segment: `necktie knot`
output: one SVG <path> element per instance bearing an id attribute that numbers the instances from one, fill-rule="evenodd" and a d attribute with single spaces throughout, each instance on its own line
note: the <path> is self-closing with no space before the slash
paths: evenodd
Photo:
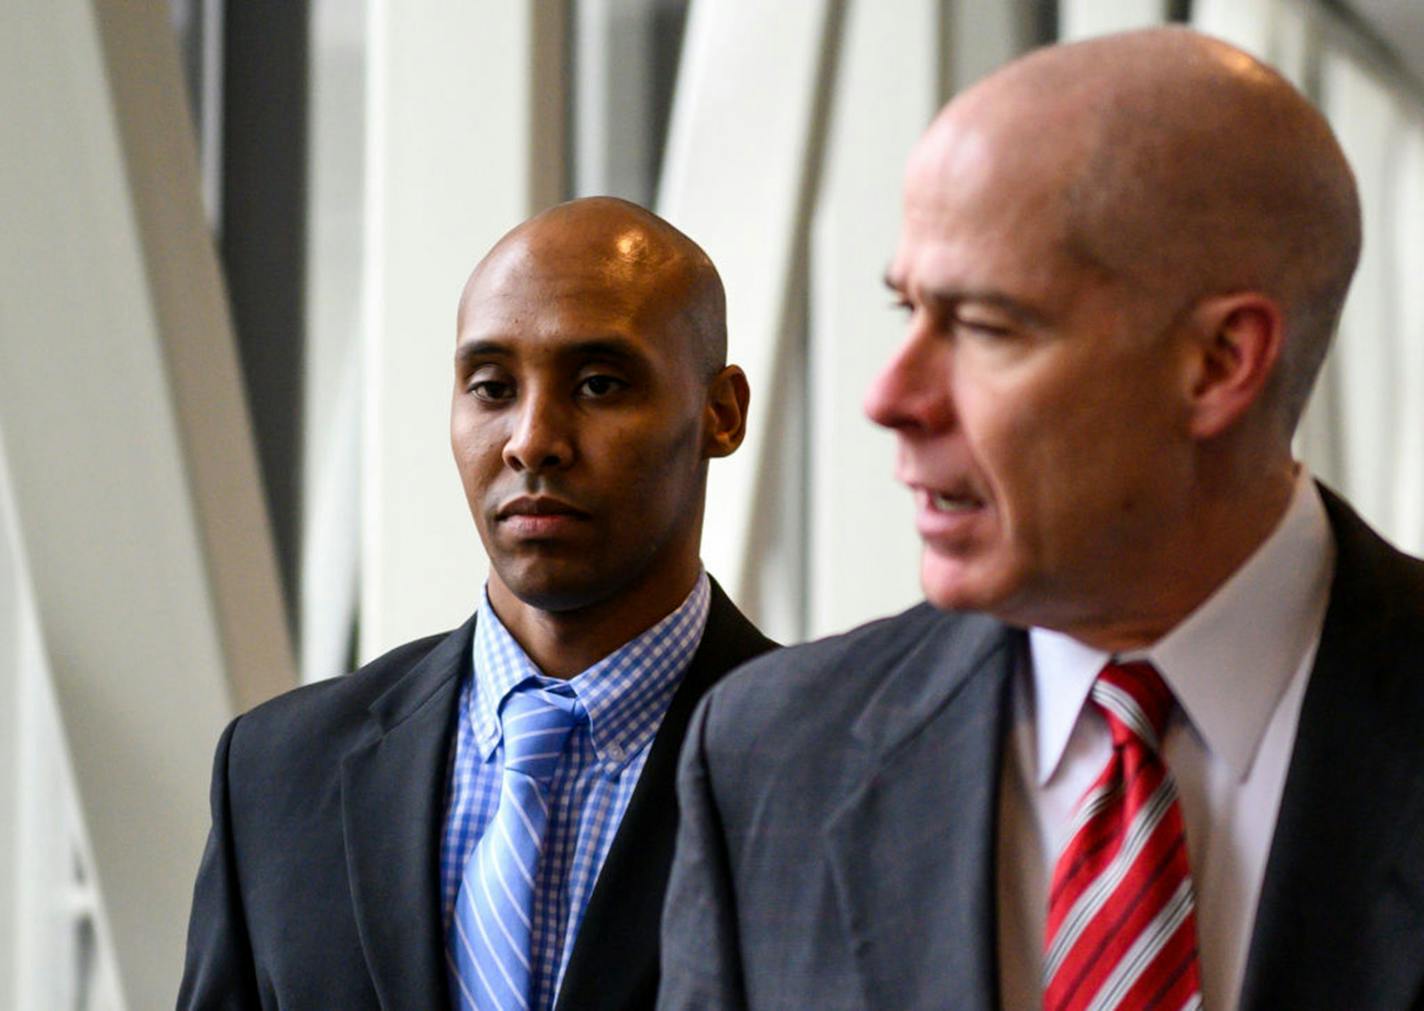
<path id="1" fill-rule="evenodd" d="M 510 693 L 504 704 L 501 717 L 504 746 L 504 764 L 507 769 L 528 775 L 542 785 L 547 785 L 552 779 L 570 733 L 583 717 L 584 711 L 577 699 L 534 688 L 527 688 Z"/>
<path id="2" fill-rule="evenodd" d="M 1174 702 L 1172 693 L 1151 663 L 1139 661 L 1127 663 L 1109 663 L 1103 668 L 1093 686 L 1091 698 L 1107 718 L 1115 747 L 1121 747 L 1135 740 L 1157 752 Z"/>

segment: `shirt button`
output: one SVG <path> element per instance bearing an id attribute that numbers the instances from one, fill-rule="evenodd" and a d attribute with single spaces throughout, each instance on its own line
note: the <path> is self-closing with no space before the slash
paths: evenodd
<path id="1" fill-rule="evenodd" d="M 616 762 L 621 762 L 625 757 L 625 751 L 619 744 L 611 744 L 607 749 L 608 754 L 611 759 Z"/>

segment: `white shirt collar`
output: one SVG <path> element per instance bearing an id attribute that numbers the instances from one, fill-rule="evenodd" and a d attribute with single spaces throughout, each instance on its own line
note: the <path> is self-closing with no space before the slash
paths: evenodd
<path id="1" fill-rule="evenodd" d="M 1334 541 L 1318 490 L 1303 464 L 1299 469 L 1291 503 L 1275 530 L 1247 561 L 1202 604 L 1153 646 L 1126 659 L 1147 659 L 1156 666 L 1208 749 L 1225 761 L 1239 780 L 1247 778 L 1264 732 L 1284 690 L 1317 638 L 1323 619 L 1334 563 Z M 1059 633 L 1035 627 L 1029 631 L 1038 785 L 1045 785 L 1057 769 L 1096 675 L 1111 656 Z"/>

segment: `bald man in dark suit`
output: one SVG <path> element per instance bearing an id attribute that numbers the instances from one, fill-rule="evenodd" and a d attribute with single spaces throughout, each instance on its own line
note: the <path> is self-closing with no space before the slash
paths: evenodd
<path id="1" fill-rule="evenodd" d="M 1225 43 L 1176 27 L 1042 49 L 1004 68 L 950 102 L 914 149 L 906 176 L 902 232 L 886 280 L 906 312 L 906 337 L 865 398 L 868 415 L 898 436 L 897 476 L 915 495 L 926 604 L 845 635 L 757 660 L 708 695 L 690 729 L 679 783 L 684 813 L 665 919 L 662 1008 L 1404 1008 L 1424 1004 L 1424 563 L 1394 551 L 1292 457 L 1291 438 L 1333 331 L 1359 254 L 1361 217 L 1352 174 L 1324 118 L 1278 73 Z"/>
<path id="2" fill-rule="evenodd" d="M 595 197 L 555 207 L 513 230 L 480 262 L 467 284 L 458 313 L 450 439 L 470 509 L 492 567 L 476 613 L 460 629 L 399 647 L 347 677 L 299 689 L 236 719 L 219 742 L 212 786 L 213 826 L 195 888 L 186 970 L 177 1004 L 183 1008 L 635 1008 L 652 1006 L 658 978 L 658 922 L 677 820 L 672 773 L 694 702 L 728 669 L 772 647 L 701 568 L 699 546 L 708 460 L 733 453 L 742 440 L 749 387 L 739 367 L 726 365 L 725 299 L 716 270 L 696 244 L 661 219 L 626 202 Z M 537 777 L 522 762 L 524 703 L 569 717 Z M 527 803 L 545 812 L 531 848 L 519 852 L 527 888 L 503 872 L 499 847 Z"/>

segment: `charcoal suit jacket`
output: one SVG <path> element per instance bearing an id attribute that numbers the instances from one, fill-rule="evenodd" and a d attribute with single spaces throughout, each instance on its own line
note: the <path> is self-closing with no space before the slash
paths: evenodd
<path id="1" fill-rule="evenodd" d="M 242 715 L 226 729 L 217 748 L 211 792 L 212 827 L 195 886 L 179 1008 L 439 1009 L 449 1007 L 438 867 L 448 767 L 462 676 L 470 669 L 474 619 L 458 630 L 399 647 L 351 675 L 298 689 Z M 695 703 L 714 682 L 736 665 L 772 647 L 713 582 L 706 631 L 663 720 L 588 904 L 557 1001 L 560 1010 L 651 1008 L 658 977 L 658 924 L 677 823 L 674 783 L 677 754 Z"/>
<path id="2" fill-rule="evenodd" d="M 704 700 L 688 733 L 679 780 L 683 817 L 664 919 L 662 1009 L 988 1009 L 998 1006 L 995 837 L 1011 678 L 1025 635 L 983 615 L 941 613 L 925 605 L 850 634 L 768 655 L 729 678 Z M 1322 636 L 1305 695 L 1251 935 L 1240 1006 L 1250 1009 L 1424 1009 L 1424 563 L 1393 551 L 1335 496 L 1324 494 L 1339 553 Z"/>

